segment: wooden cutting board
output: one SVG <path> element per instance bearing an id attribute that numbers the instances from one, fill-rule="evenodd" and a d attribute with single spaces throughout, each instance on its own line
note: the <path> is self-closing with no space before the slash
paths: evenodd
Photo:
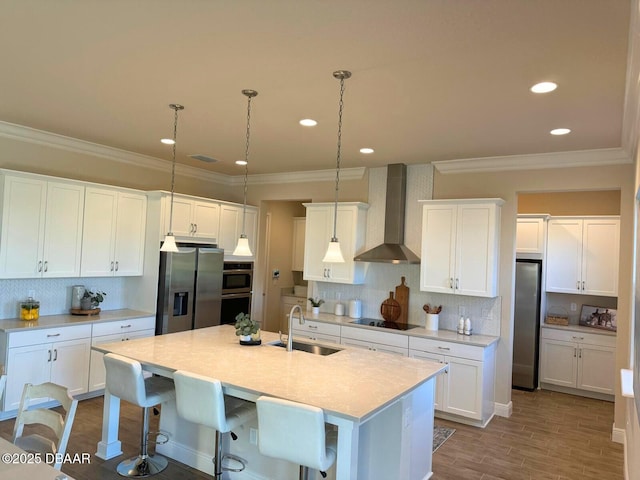
<path id="1" fill-rule="evenodd" d="M 394 299 L 394 292 L 389 292 L 390 295 L 388 299 L 384 300 L 381 305 L 380 311 L 382 316 L 385 321 L 392 322 L 396 322 L 400 316 L 401 312 L 400 304 Z"/>
<path id="2" fill-rule="evenodd" d="M 400 306 L 400 315 L 397 322 L 405 324 L 408 323 L 409 296 L 409 287 L 405 283 L 405 277 L 401 276 L 401 285 L 396 286 L 395 293 L 395 299 Z"/>

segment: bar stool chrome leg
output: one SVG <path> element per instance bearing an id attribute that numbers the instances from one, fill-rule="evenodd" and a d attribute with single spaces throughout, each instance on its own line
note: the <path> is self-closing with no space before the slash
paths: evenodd
<path id="1" fill-rule="evenodd" d="M 150 456 L 148 454 L 149 418 L 149 408 L 145 406 L 142 410 L 142 427 L 140 447 L 140 455 L 123 461 L 117 466 L 116 470 L 119 475 L 131 478 L 142 478 L 157 474 L 167 468 L 168 462 L 166 458 L 160 455 Z"/>

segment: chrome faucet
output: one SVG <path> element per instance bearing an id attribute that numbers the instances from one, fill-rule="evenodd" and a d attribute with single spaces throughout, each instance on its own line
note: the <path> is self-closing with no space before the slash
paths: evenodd
<path id="1" fill-rule="evenodd" d="M 293 334 L 292 330 L 293 320 L 293 314 L 296 309 L 299 311 L 299 322 L 302 326 L 304 323 L 304 317 L 302 311 L 301 305 L 295 304 L 291 309 L 289 315 L 288 327 L 287 348 L 287 352 L 291 352 L 293 349 Z"/>

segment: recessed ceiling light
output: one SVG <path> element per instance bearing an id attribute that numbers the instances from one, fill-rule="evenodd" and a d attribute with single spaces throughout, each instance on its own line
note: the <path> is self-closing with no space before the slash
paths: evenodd
<path id="1" fill-rule="evenodd" d="M 161 143 L 168 145 L 172 145 L 176 142 L 172 139 L 168 138 L 163 138 L 162 140 L 161 138 Z"/>
<path id="2" fill-rule="evenodd" d="M 567 128 L 558 128 L 550 131 L 550 134 L 555 135 L 565 135 L 571 132 L 571 130 Z"/>
<path id="3" fill-rule="evenodd" d="M 370 148 L 362 148 L 358 151 L 363 154 L 370 154 L 374 153 L 374 149 Z"/>
<path id="4" fill-rule="evenodd" d="M 236 159 L 235 164 L 240 165 L 242 166 L 247 165 L 248 162 L 244 160 L 237 160 Z"/>
<path id="5" fill-rule="evenodd" d="M 530 90 L 535 93 L 547 93 L 553 91 L 557 88 L 557 84 L 553 82 L 543 82 L 536 84 L 531 87 Z"/>
<path id="6" fill-rule="evenodd" d="M 318 122 L 312 119 L 303 119 L 298 122 L 301 124 L 301 125 L 310 127 L 312 126 L 316 126 Z"/>

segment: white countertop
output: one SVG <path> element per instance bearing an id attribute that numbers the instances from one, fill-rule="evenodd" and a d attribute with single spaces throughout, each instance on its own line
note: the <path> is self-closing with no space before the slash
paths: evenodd
<path id="1" fill-rule="evenodd" d="M 317 406 L 332 414 L 351 420 L 362 422 L 445 369 L 440 363 L 343 346 L 334 346 L 342 350 L 326 357 L 299 351 L 288 352 L 283 348 L 266 344 L 278 340 L 278 334 L 262 331 L 262 346 L 241 346 L 232 325 L 222 325 L 177 333 L 114 343 L 95 345 L 94 349 L 105 353 L 112 352 L 138 360 L 144 365 L 166 372 L 185 370 L 219 379 L 225 388 L 253 394 L 264 394 Z"/>
<path id="2" fill-rule="evenodd" d="M 459 343 L 470 345 L 485 347 L 489 346 L 498 341 L 500 337 L 495 336 L 481 335 L 473 334 L 469 336 L 459 334 L 455 331 L 447 330 L 436 330 L 438 331 L 427 330 L 423 327 L 418 327 L 407 330 L 397 330 L 365 325 L 352 324 L 356 319 L 346 316 L 338 316 L 327 313 L 321 313 L 314 315 L 307 313 L 303 313 L 305 320 L 315 321 L 365 329 L 425 338 L 430 338 L 443 341 Z"/>
<path id="3" fill-rule="evenodd" d="M 599 328 L 589 327 L 573 324 L 567 325 L 569 326 L 542 323 L 540 328 L 545 328 L 578 332 L 602 335 L 612 336 L 616 336 L 616 332 L 614 331 Z"/>
<path id="4" fill-rule="evenodd" d="M 121 309 L 117 310 L 102 311 L 98 314 L 89 316 L 83 315 L 75 315 L 67 314 L 42 316 L 36 321 L 25 321 L 18 319 L 20 318 L 0 320 L 0 332 L 6 333 L 37 329 L 97 323 L 155 316 L 155 313 L 128 309 Z"/>

